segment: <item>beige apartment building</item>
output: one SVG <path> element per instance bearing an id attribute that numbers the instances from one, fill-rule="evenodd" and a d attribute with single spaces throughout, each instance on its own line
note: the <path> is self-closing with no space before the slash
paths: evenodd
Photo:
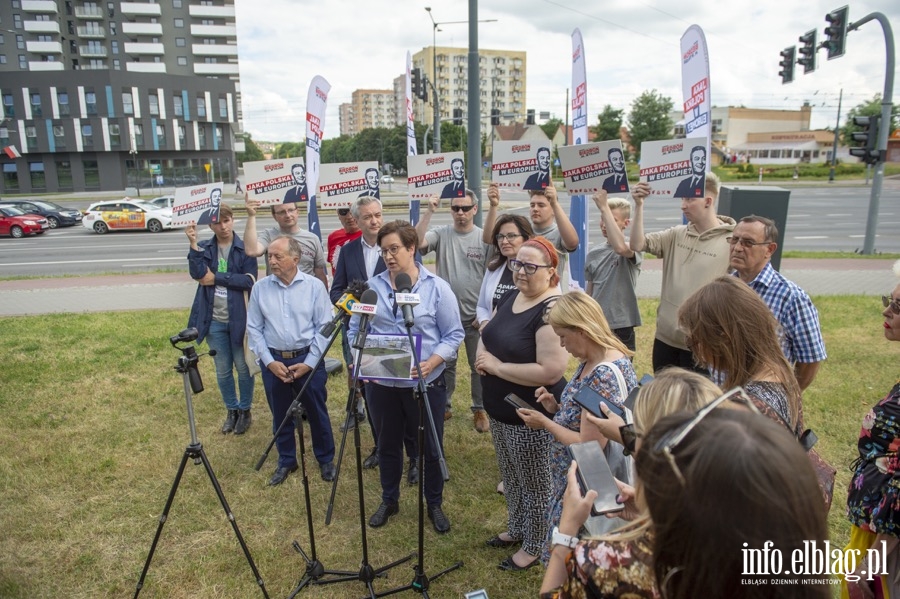
<path id="1" fill-rule="evenodd" d="M 364 129 L 381 127 L 390 128 L 396 125 L 394 90 L 390 89 L 382 90 L 362 89 L 353 91 L 350 103 L 341 104 L 339 108 L 340 130 L 341 135 L 355 135 Z"/>

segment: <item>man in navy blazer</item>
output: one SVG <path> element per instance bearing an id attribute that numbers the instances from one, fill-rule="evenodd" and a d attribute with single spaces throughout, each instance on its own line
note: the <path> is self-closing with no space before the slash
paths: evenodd
<path id="1" fill-rule="evenodd" d="M 366 281 L 377 274 L 383 272 L 386 268 L 377 239 L 378 232 L 383 224 L 382 207 L 381 201 L 377 198 L 365 195 L 359 197 L 351 206 L 351 212 L 362 231 L 362 236 L 342 246 L 335 269 L 333 281 L 329 292 L 332 303 L 338 302 L 350 284 L 356 281 Z M 410 484 L 418 483 L 418 471 L 415 466 L 416 452 L 415 438 L 410 437 L 404 440 L 410 461 L 408 476 Z M 344 357 L 351 373 L 353 355 L 346 340 L 346 327 L 342 336 Z M 379 464 L 375 448 L 363 464 L 364 468 L 374 468 Z M 370 428 L 375 439 L 375 429 L 370 419 Z M 416 258 L 421 262 L 421 256 Z"/>

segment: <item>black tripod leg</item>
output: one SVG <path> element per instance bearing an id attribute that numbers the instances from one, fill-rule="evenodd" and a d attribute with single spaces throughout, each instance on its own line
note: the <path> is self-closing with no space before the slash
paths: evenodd
<path id="1" fill-rule="evenodd" d="M 162 513 L 159 518 L 159 523 L 140 577 L 136 587 L 134 599 L 136 599 L 142 589 L 144 581 L 152 560 L 154 553 L 176 493 L 188 459 L 192 454 L 191 448 L 187 447 L 183 455 L 182 459 Z"/>
<path id="2" fill-rule="evenodd" d="M 198 450 L 199 456 L 203 463 L 207 473 L 223 508 L 237 538 L 258 585 L 264 597 L 270 599 L 265 588 L 265 584 L 258 571 L 247 546 L 238 527 L 237 523 L 229 506 L 213 470 L 201 445 Z"/>

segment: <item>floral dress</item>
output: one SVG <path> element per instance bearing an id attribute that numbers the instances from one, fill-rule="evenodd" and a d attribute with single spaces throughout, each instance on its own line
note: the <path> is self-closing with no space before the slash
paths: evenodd
<path id="1" fill-rule="evenodd" d="M 602 396 L 621 407 L 626 397 L 620 397 L 620 390 L 616 376 L 608 366 L 597 367 L 592 373 L 579 380 L 585 366 L 583 362 L 578 367 L 573 377 L 561 394 L 559 408 L 553 418 L 555 423 L 576 432 L 580 430 L 582 407 L 573 399 L 585 383 Z M 562 500 L 567 484 L 567 472 L 572 460 L 565 445 L 554 438 L 550 446 L 551 493 L 546 517 L 551 535 L 553 526 L 558 525 L 562 510 Z M 624 378 L 627 393 L 638 384 L 631 361 L 626 356 L 611 362 L 618 367 Z M 549 537 L 542 553 L 542 561 L 546 564 L 549 560 L 550 544 Z"/>

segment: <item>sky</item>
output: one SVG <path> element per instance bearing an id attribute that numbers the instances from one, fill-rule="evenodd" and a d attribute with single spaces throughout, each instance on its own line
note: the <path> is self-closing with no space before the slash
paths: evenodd
<path id="1" fill-rule="evenodd" d="M 565 120 L 567 88 L 571 87 L 571 32 L 578 26 L 584 38 L 588 110 L 591 125 L 606 104 L 626 110 L 642 92 L 655 89 L 681 106 L 680 38 L 689 26 L 697 23 L 705 32 L 710 54 L 710 94 L 713 105 L 797 110 L 807 100 L 812 106 L 812 129 L 835 126 L 839 96 L 843 88 L 842 123 L 849 109 L 884 91 L 886 70 L 884 30 L 875 20 L 848 34 L 846 55 L 828 62 L 824 49 L 819 51 L 816 71 L 804 75 L 797 66 L 794 83 L 782 85 L 779 74 L 780 50 L 799 43 L 797 37 L 814 28 L 822 42 L 826 14 L 844 5 L 841 0 L 783 0 L 666 2 L 557 0 L 479 0 L 477 18 L 497 21 L 479 24 L 479 48 L 527 51 L 526 106 Z M 325 123 L 325 139 L 339 136 L 338 105 L 350 101 L 354 89 L 390 89 L 394 78 L 404 72 L 406 55 L 431 46 L 435 33 L 425 6 L 429 6 L 437 23 L 469 20 L 468 0 L 264 0 L 236 0 L 237 30 L 244 127 L 258 141 L 300 141 L 305 135 L 305 102 L 311 78 L 320 74 L 331 84 Z M 850 4 L 851 23 L 873 12 L 882 12 L 900 32 L 900 3 L 896 0 L 870 0 Z M 437 46 L 468 47 L 468 25 L 463 23 L 442 25 L 436 33 Z"/>

